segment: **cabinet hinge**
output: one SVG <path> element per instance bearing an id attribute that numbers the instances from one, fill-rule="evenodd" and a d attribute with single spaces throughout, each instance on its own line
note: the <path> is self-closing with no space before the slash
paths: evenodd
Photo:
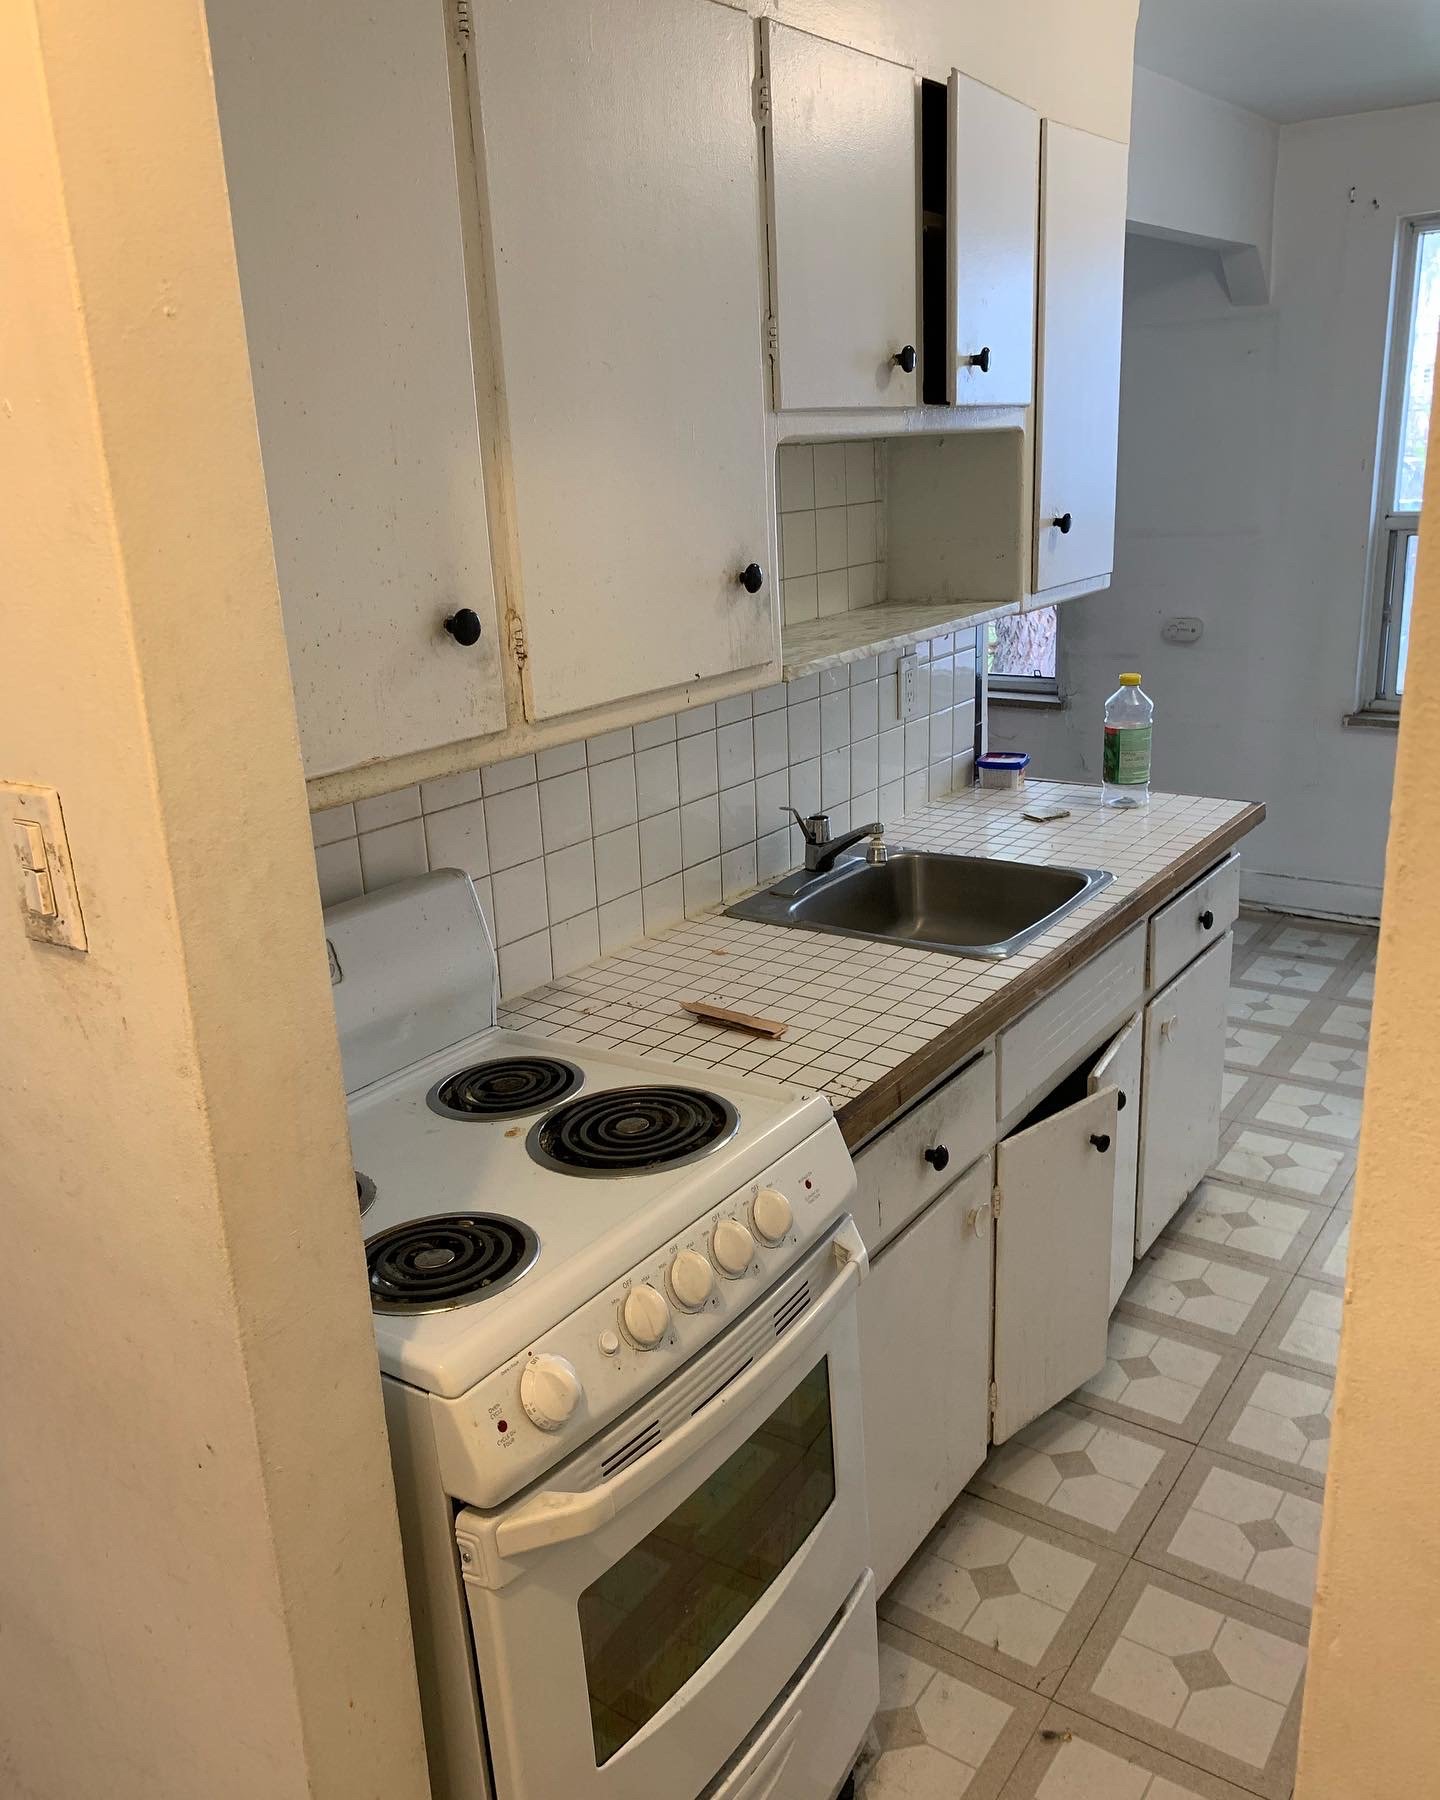
<path id="1" fill-rule="evenodd" d="M 766 317 L 766 336 L 768 353 L 773 357 L 778 356 L 778 321 L 773 314 Z"/>
<path id="2" fill-rule="evenodd" d="M 754 107 L 757 120 L 764 121 L 770 116 L 771 106 L 770 86 L 767 78 L 762 76 L 757 78 L 754 84 Z"/>
<path id="3" fill-rule="evenodd" d="M 998 1411 L 998 1385 L 992 1381 L 989 1386 L 988 1397 L 989 1414 L 992 1424 Z"/>
<path id="4" fill-rule="evenodd" d="M 454 15 L 455 29 L 458 41 L 463 45 L 470 41 L 472 34 L 472 17 L 471 0 L 454 0 Z"/>
<path id="5" fill-rule="evenodd" d="M 1000 1216 L 1002 1207 L 1002 1190 L 998 1184 L 992 1188 L 991 1203 L 992 1214 L 997 1220 Z"/>
<path id="6" fill-rule="evenodd" d="M 528 659 L 528 647 L 523 623 L 517 612 L 509 611 L 506 619 L 511 655 L 517 667 L 522 667 Z"/>

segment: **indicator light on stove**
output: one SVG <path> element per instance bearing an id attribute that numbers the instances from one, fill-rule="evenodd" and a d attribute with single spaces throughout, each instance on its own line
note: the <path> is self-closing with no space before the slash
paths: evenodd
<path id="1" fill-rule="evenodd" d="M 621 1348 L 621 1339 L 618 1333 L 608 1327 L 599 1334 L 599 1346 L 601 1353 L 607 1357 L 617 1355 Z"/>
<path id="2" fill-rule="evenodd" d="M 787 1197 L 778 1189 L 764 1186 L 756 1195 L 751 1207 L 751 1220 L 756 1235 L 767 1245 L 778 1245 L 789 1233 L 793 1224 L 793 1212 Z"/>
<path id="3" fill-rule="evenodd" d="M 574 1413 L 583 1395 L 582 1385 L 574 1366 L 564 1357 L 546 1354 L 533 1358 L 523 1370 L 520 1381 L 520 1399 L 527 1416 L 541 1431 L 552 1432 L 561 1429 Z"/>
<path id="4" fill-rule="evenodd" d="M 621 1308 L 621 1323 L 633 1343 L 642 1350 L 653 1349 L 661 1343 L 670 1326 L 670 1309 L 663 1295 L 648 1281 L 635 1286 L 626 1296 Z"/>
<path id="5" fill-rule="evenodd" d="M 714 1290 L 714 1273 L 707 1259 L 694 1250 L 687 1249 L 679 1252 L 670 1266 L 668 1279 L 671 1292 L 677 1303 L 686 1311 L 695 1312 L 704 1308 Z"/>
<path id="6" fill-rule="evenodd" d="M 744 1275 L 749 1269 L 755 1250 L 754 1238 L 746 1226 L 734 1219 L 721 1219 L 712 1233 L 711 1252 L 714 1262 L 724 1276 L 733 1279 Z"/>

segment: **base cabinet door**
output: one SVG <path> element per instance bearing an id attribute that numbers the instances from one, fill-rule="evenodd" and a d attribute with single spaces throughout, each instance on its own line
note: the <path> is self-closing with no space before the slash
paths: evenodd
<path id="1" fill-rule="evenodd" d="M 986 1457 L 989 1376 L 992 1232 L 990 1211 L 991 1165 L 988 1155 L 935 1201 L 876 1257 L 859 1292 L 861 1367 L 871 1560 L 879 1593 L 886 1589 Z"/>
<path id="2" fill-rule="evenodd" d="M 1136 1237 L 1136 1255 L 1142 1257 L 1215 1162 L 1219 1147 L 1226 1015 L 1233 937 L 1229 932 L 1150 1002 L 1145 1015 L 1141 1162 Z"/>
<path id="3" fill-rule="evenodd" d="M 1134 1270 L 1141 1118 L 1141 1084 L 1143 1041 L 1143 1018 L 1139 1015 L 1132 1019 L 1096 1062 L 1089 1076 L 1089 1091 L 1094 1094 L 1107 1087 L 1116 1089 L 1117 1123 L 1114 1151 L 1115 1160 L 1109 1298 L 1111 1309 L 1116 1305 Z"/>
<path id="4" fill-rule="evenodd" d="M 995 1249 L 993 1442 L 1001 1443 L 1085 1382 L 1104 1365 L 1107 1338 L 1118 1123 L 1118 1090 L 1109 1086 L 1017 1132 L 997 1149 Z"/>

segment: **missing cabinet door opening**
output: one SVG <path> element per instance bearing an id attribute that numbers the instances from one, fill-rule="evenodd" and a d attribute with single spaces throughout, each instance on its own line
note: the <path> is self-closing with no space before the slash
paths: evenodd
<path id="1" fill-rule="evenodd" d="M 945 364 L 948 252 L 948 90 L 944 83 L 924 79 L 921 84 L 921 286 L 922 402 L 927 405 L 947 404 L 947 372 Z"/>

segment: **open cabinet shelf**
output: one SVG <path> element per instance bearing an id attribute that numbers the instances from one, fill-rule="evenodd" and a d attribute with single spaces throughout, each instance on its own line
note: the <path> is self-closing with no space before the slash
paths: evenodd
<path id="1" fill-rule="evenodd" d="M 968 605 L 949 600 L 880 602 L 868 607 L 785 627 L 782 671 L 787 681 L 822 669 L 844 664 L 974 626 L 1020 612 L 1019 602 L 980 602 Z"/>

